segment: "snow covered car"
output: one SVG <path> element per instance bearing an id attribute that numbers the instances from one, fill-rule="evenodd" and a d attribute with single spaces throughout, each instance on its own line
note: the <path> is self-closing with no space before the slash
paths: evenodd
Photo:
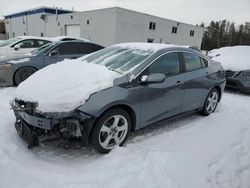
<path id="1" fill-rule="evenodd" d="M 0 43 L 0 58 L 13 57 L 20 55 L 23 55 L 32 51 L 48 43 L 52 43 L 52 39 L 40 37 L 26 36 L 19 36 L 21 37 L 12 38 Z"/>
<path id="2" fill-rule="evenodd" d="M 14 58 L 4 59 L 0 60 L 0 87 L 10 86 L 14 85 L 18 85 L 38 70 L 43 68 L 49 65 L 56 63 L 65 59 L 65 58 L 72 59 L 78 58 L 84 55 L 95 52 L 104 48 L 102 46 L 92 43 L 87 42 L 69 41 L 62 42 L 52 43 L 45 45 L 34 51 L 30 54 Z"/>
<path id="3" fill-rule="evenodd" d="M 222 65 L 226 71 L 226 73 L 225 71 L 227 81 L 226 84 L 226 88 L 242 92 L 248 94 L 250 94 L 250 46 L 234 46 L 232 47 L 225 47 L 218 49 L 217 49 L 210 51 L 208 55 L 214 60 L 221 62 Z"/>
<path id="4" fill-rule="evenodd" d="M 11 104 L 16 117 L 15 127 L 20 136 L 27 141 L 30 147 L 38 145 L 39 140 L 43 140 L 52 135 L 67 139 L 77 137 L 81 139 L 84 145 L 92 144 L 96 150 L 102 153 L 107 153 L 115 147 L 124 145 L 129 135 L 130 131 L 134 131 L 171 117 L 188 112 L 201 112 L 206 115 L 213 114 L 222 95 L 225 85 L 225 76 L 220 64 L 210 60 L 200 52 L 192 49 L 172 45 L 162 44 L 136 43 L 125 43 L 112 46 L 99 51 L 79 60 L 67 60 L 47 67 L 37 72 L 18 86 L 15 98 Z"/>

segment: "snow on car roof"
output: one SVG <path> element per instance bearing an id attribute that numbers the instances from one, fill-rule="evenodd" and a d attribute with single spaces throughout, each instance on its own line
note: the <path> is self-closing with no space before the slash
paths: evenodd
<path id="1" fill-rule="evenodd" d="M 47 37 L 43 37 L 31 36 L 19 36 L 16 38 L 23 39 L 37 39 L 44 40 L 53 41 L 52 38 Z"/>
<path id="2" fill-rule="evenodd" d="M 180 46 L 171 44 L 157 43 L 142 43 L 138 42 L 140 43 L 122 43 L 114 45 L 115 46 L 124 47 L 122 48 L 127 48 L 138 49 L 146 51 L 151 51 L 155 52 L 160 50 L 163 49 L 177 47 L 184 47 L 185 49 L 185 46 Z"/>
<path id="3" fill-rule="evenodd" d="M 230 47 L 225 47 L 218 49 L 211 50 L 208 54 L 208 56 L 212 59 L 221 63 L 224 68 L 224 69 L 229 70 L 237 71 L 248 70 L 250 69 L 250 63 L 249 58 L 250 60 L 250 46 L 234 46 Z"/>
<path id="4" fill-rule="evenodd" d="M 57 37 L 51 38 L 53 42 L 63 41 L 61 40 L 65 39 L 70 38 L 77 40 L 83 41 L 86 42 L 90 42 L 90 40 L 83 38 L 78 37 L 64 36 L 59 36 Z"/>

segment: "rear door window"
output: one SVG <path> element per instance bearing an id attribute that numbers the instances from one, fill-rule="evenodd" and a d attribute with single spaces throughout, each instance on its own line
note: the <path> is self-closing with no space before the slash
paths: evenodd
<path id="1" fill-rule="evenodd" d="M 183 58 L 185 63 L 186 69 L 187 72 L 200 69 L 203 68 L 202 62 L 200 57 L 197 55 L 189 53 L 185 53 L 184 51 L 183 56 Z"/>

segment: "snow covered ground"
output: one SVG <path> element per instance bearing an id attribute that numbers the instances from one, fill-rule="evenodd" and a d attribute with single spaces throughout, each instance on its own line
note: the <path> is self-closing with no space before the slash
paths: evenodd
<path id="1" fill-rule="evenodd" d="M 124 187 L 151 188 L 250 188 L 250 97 L 231 93 L 225 93 L 222 102 L 220 103 L 216 112 L 208 117 L 204 117 L 196 114 L 187 116 L 160 126 L 152 127 L 132 134 L 131 138 L 125 148 L 118 148 L 106 155 L 101 155 L 94 152 L 76 147 L 72 149 L 64 149 L 52 144 L 45 144 L 32 150 L 28 150 L 24 143 L 19 137 L 14 129 L 14 116 L 10 109 L 8 102 L 14 96 L 15 88 L 0 89 L 0 187 L 3 188 L 35 188 L 46 187 L 61 188 L 65 187 L 69 188 L 78 187 L 91 188 L 110 187 L 119 188 Z"/>

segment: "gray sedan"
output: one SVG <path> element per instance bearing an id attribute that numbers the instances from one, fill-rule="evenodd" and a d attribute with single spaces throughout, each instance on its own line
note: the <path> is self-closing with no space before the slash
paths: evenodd
<path id="1" fill-rule="evenodd" d="M 31 75 L 38 70 L 51 64 L 57 63 L 57 62 L 61 61 L 66 58 L 70 59 L 74 59 L 93 52 L 94 52 L 104 48 L 99 45 L 87 42 L 67 41 L 63 41 L 65 42 L 60 42 L 48 44 L 36 50 L 29 54 L 15 58 L 7 59 L 2 59 L 0 62 L 0 87 L 10 86 L 14 85 L 18 85 L 27 78 Z"/>
<path id="2" fill-rule="evenodd" d="M 107 153 L 115 147 L 124 145 L 131 131 L 135 131 L 169 118 L 179 115 L 192 112 L 200 112 L 206 116 L 214 112 L 222 96 L 225 85 L 225 77 L 224 72 L 220 64 L 211 60 L 196 50 L 182 47 L 159 44 L 129 44 L 116 45 L 99 51 L 85 58 L 82 63 L 89 67 L 92 63 L 105 67 L 121 75 L 113 80 L 113 86 L 97 91 L 89 91 L 90 95 L 87 100 L 80 100 L 82 104 L 72 110 L 61 112 L 39 111 L 38 107 L 44 103 L 47 104 L 48 99 L 29 101 L 24 98 L 30 98 L 24 95 L 11 103 L 16 117 L 16 121 L 15 126 L 19 135 L 27 141 L 30 147 L 38 145 L 40 139 L 44 139 L 49 135 L 57 135 L 62 137 L 66 140 L 73 137 L 78 138 L 86 145 L 90 142 L 96 150 L 102 153 Z M 79 92 L 79 87 L 83 87 L 84 93 L 88 92 L 89 87 L 76 84 L 77 88 L 63 91 L 67 93 L 78 91 L 74 98 L 65 98 L 65 104 L 70 104 L 80 98 L 83 92 Z M 82 75 L 93 74 L 94 69 L 91 73 L 82 69 L 82 73 L 77 73 L 80 80 Z M 49 96 L 43 88 L 41 92 L 43 96 Z M 48 88 L 52 89 L 57 86 L 50 85 Z M 30 84 L 31 80 L 27 80 L 26 85 Z M 52 104 L 56 104 L 59 100 L 55 100 Z M 59 91 L 58 95 L 63 95 Z M 37 83 L 32 82 L 34 86 Z M 55 93 L 53 97 L 57 98 Z M 64 105 L 60 103 L 59 107 Z M 40 95 L 40 91 L 36 94 Z"/>

